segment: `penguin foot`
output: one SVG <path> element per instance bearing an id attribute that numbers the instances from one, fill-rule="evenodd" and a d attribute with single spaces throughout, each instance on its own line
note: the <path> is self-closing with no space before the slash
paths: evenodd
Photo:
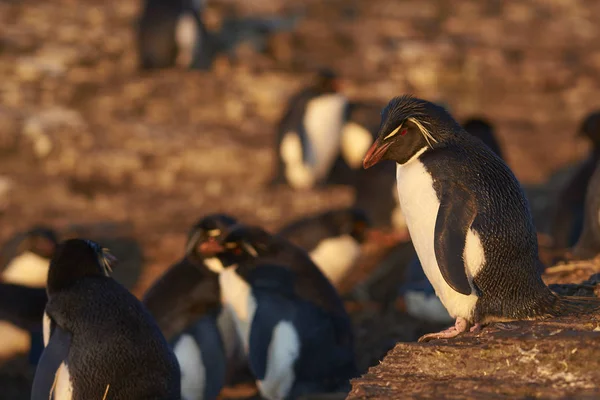
<path id="1" fill-rule="evenodd" d="M 479 333 L 482 329 L 482 325 L 480 323 L 476 323 L 476 324 L 472 326 L 469 330 L 469 332 L 474 333 Z"/>
<path id="2" fill-rule="evenodd" d="M 447 329 L 440 332 L 427 334 L 422 336 L 418 339 L 418 342 L 427 342 L 431 340 L 438 339 L 450 339 L 455 337 L 462 333 L 466 332 L 469 328 L 469 324 L 467 320 L 461 317 L 460 317 L 455 320 L 455 325 Z M 477 327 L 478 325 L 477 323 L 473 328 Z"/>

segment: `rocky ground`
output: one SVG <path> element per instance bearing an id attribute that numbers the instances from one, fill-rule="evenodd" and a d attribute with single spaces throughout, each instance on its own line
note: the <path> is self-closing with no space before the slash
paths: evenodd
<path id="1" fill-rule="evenodd" d="M 459 119 L 477 113 L 495 121 L 509 164 L 524 184 L 540 184 L 555 170 L 582 157 L 587 148 L 573 137 L 583 115 L 600 105 L 600 48 L 596 45 L 600 28 L 593 17 L 600 12 L 600 3 L 591 0 L 537 1 L 424 0 L 417 3 L 388 0 L 275 1 L 209 0 L 206 21 L 211 30 L 257 16 L 273 19 L 299 17 L 293 30 L 240 43 L 226 56 L 219 56 L 211 73 L 174 69 L 149 73 L 138 72 L 133 29 L 139 3 L 131 0 L 0 0 L 0 241 L 36 223 L 46 223 L 71 232 L 75 223 L 93 227 L 91 235 L 102 235 L 108 221 L 112 235 L 136 238 L 143 251 L 144 264 L 139 280 L 130 284 L 139 296 L 160 272 L 180 256 L 187 227 L 200 215 L 220 210 L 273 229 L 302 214 L 349 203 L 353 193 L 346 187 L 334 187 L 304 193 L 264 188 L 270 174 L 273 127 L 288 96 L 308 79 L 313 68 L 325 65 L 336 68 L 346 80 L 345 90 L 351 98 L 383 101 L 406 92 L 446 103 Z M 356 314 L 357 330 L 379 347 L 362 350 L 362 367 L 375 364 L 396 341 L 413 341 L 422 333 L 433 330 L 395 311 L 380 318 L 372 312 Z M 13 379 L 17 386 L 27 380 Z M 371 337 L 380 330 L 383 337 Z"/>

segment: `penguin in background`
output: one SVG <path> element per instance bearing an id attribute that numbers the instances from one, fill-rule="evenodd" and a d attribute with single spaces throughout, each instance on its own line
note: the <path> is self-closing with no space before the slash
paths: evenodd
<path id="1" fill-rule="evenodd" d="M 217 254 L 224 268 L 219 275 L 223 304 L 234 312 L 237 329 L 246 349 L 249 365 L 256 379 L 260 395 L 267 399 L 293 399 L 312 393 L 329 393 L 349 390 L 349 380 L 357 375 L 354 358 L 352 330 L 350 320 L 341 300 L 332 285 L 311 260 L 305 251 L 277 235 L 272 235 L 260 228 L 240 225 L 231 229 L 221 242 L 221 251 Z"/>
<path id="2" fill-rule="evenodd" d="M 341 134 L 340 145 L 340 153 L 334 164 L 328 177 L 327 182 L 332 184 L 347 185 L 355 185 L 359 174 L 362 170 L 362 160 L 375 138 L 379 125 L 380 111 L 383 107 L 383 105 L 368 102 L 350 101 L 346 108 L 345 119 Z"/>
<path id="3" fill-rule="evenodd" d="M 53 229 L 45 226 L 36 226 L 26 232 L 15 235 L 3 248 L 0 263 L 0 334 L 2 342 L 0 346 L 0 359 L 6 359 L 20 353 L 28 353 L 31 364 L 37 363 L 43 347 L 41 318 L 46 302 L 45 287 L 50 261 L 58 241 L 56 233 Z"/>
<path id="4" fill-rule="evenodd" d="M 354 208 L 345 208 L 327 211 L 306 217 L 289 224 L 280 229 L 277 234 L 307 251 L 313 261 L 330 281 L 336 286 L 340 283 L 361 255 L 361 246 L 367 238 L 370 223 L 366 215 L 362 210 Z"/>
<path id="5" fill-rule="evenodd" d="M 192 69 L 209 70 L 218 46 L 214 37 L 206 29 L 202 21 L 202 14 L 205 4 L 205 0 L 145 0 L 141 14 L 137 23 L 137 42 L 141 68 L 147 70 L 173 67 L 177 64 L 185 65 Z"/>
<path id="6" fill-rule="evenodd" d="M 490 122 L 483 118 L 477 117 L 473 117 L 464 121 L 462 125 L 465 131 L 481 140 L 499 157 L 504 160 L 503 152 L 502 152 L 500 144 L 496 136 L 494 128 Z"/>
<path id="7" fill-rule="evenodd" d="M 180 365 L 182 397 L 186 400 L 209 399 L 216 399 L 226 382 L 230 382 L 246 363 L 241 345 L 234 326 L 233 316 L 228 309 L 221 306 L 221 301 L 218 275 L 205 264 L 201 249 L 205 251 L 208 243 L 219 240 L 226 229 L 237 222 L 234 218 L 223 214 L 211 214 L 200 219 L 189 232 L 185 250 L 185 257 L 166 271 L 151 287 L 144 296 L 142 302 L 154 317 L 161 330 L 172 347 Z"/>
<path id="8" fill-rule="evenodd" d="M 585 201 L 584 217 L 582 233 L 572 251 L 572 258 L 577 259 L 590 259 L 596 257 L 600 252 L 600 164 L 598 164 L 592 176 L 588 185 Z"/>
<path id="9" fill-rule="evenodd" d="M 553 212 L 550 234 L 552 238 L 554 249 L 565 249 L 575 245 L 583 229 L 585 201 L 588 185 L 600 158 L 600 111 L 595 111 L 586 116 L 578 131 L 577 136 L 586 138 L 591 143 L 592 149 L 587 158 L 580 163 L 575 172 L 559 193 L 555 203 L 555 208 Z"/>
<path id="10" fill-rule="evenodd" d="M 50 264 L 47 286 L 48 301 L 43 318 L 45 347 L 37 367 L 32 388 L 32 399 L 122 399 L 155 398 L 181 400 L 179 367 L 176 358 L 153 318 L 137 298 L 110 277 L 115 260 L 106 249 L 94 242 L 80 239 L 70 239 L 59 244 Z"/>
<path id="11" fill-rule="evenodd" d="M 400 202 L 414 246 L 426 275 L 449 314 L 456 319 L 455 325 L 442 332 L 424 335 L 420 340 L 425 341 L 437 338 L 452 338 L 468 330 L 478 330 L 482 324 L 494 321 L 532 319 L 596 311 L 599 303 L 578 298 L 566 298 L 555 294 L 543 282 L 539 268 L 537 237 L 527 201 L 517 180 L 506 164 L 479 140 L 470 135 L 442 108 L 430 102 L 409 96 L 401 96 L 391 100 L 383 112 L 378 138 L 365 156 L 364 167 L 368 168 L 382 160 L 391 160 L 397 163 L 397 186 Z"/>
<path id="12" fill-rule="evenodd" d="M 339 92 L 339 80 L 336 74 L 331 70 L 323 69 L 318 72 L 311 86 L 302 90 L 293 96 L 290 100 L 284 114 L 278 124 L 276 138 L 275 175 L 270 184 L 275 185 L 284 183 L 298 190 L 304 190 L 325 183 L 340 152 L 340 139 L 346 116 L 348 102 L 345 96 Z"/>

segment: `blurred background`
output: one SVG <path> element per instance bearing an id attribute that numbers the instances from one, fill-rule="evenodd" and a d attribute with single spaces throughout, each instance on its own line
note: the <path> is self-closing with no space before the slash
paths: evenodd
<path id="1" fill-rule="evenodd" d="M 272 230 L 307 214 L 352 204 L 356 189 L 346 185 L 329 185 L 300 192 L 284 186 L 268 187 L 275 161 L 276 127 L 290 97 L 311 82 L 318 68 L 332 68 L 343 81 L 342 93 L 352 100 L 385 103 L 392 97 L 406 93 L 444 104 L 458 121 L 476 115 L 493 123 L 507 163 L 526 187 L 543 187 L 542 196 L 532 188 L 530 196 L 540 233 L 548 231 L 547 208 L 566 180 L 557 175 L 585 157 L 592 147 L 576 135 L 584 117 L 600 106 L 600 27 L 597 23 L 600 2 L 589 0 L 502 1 L 498 0 L 418 0 L 207 0 L 202 6 L 202 21 L 216 46 L 208 70 L 189 69 L 185 60 L 161 69 L 141 69 L 137 41 L 138 20 L 145 4 L 131 0 L 0 0 L 0 242 L 36 224 L 50 225 L 62 233 L 83 232 L 92 237 L 133 237 L 143 251 L 142 265 L 129 286 L 140 296 L 160 273 L 181 256 L 188 228 L 199 216 L 222 211 Z M 394 317 L 393 321 L 402 321 L 402 330 L 377 343 L 382 349 L 370 352 L 360 365 L 366 369 L 399 339 L 410 340 L 428 330 L 408 316 Z M 374 316 L 362 313 L 357 323 Z M 121 258 L 132 248 L 126 245 Z"/>

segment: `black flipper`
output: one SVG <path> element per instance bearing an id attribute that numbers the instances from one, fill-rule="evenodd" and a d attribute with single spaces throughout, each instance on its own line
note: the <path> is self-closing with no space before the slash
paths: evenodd
<path id="1" fill-rule="evenodd" d="M 463 256 L 467 234 L 476 216 L 477 212 L 475 200 L 469 191 L 457 184 L 445 189 L 442 196 L 435 226 L 435 241 L 434 246 L 436 259 L 442 275 L 449 286 L 456 291 L 465 295 L 470 295 L 472 290 L 466 272 Z"/>
<path id="2" fill-rule="evenodd" d="M 72 336 L 70 332 L 64 330 L 52 322 L 51 333 L 50 339 L 40 358 L 36 371 L 32 388 L 31 400 L 48 400 L 50 392 L 54 383 L 55 376 L 62 362 L 66 360 L 69 352 Z"/>

